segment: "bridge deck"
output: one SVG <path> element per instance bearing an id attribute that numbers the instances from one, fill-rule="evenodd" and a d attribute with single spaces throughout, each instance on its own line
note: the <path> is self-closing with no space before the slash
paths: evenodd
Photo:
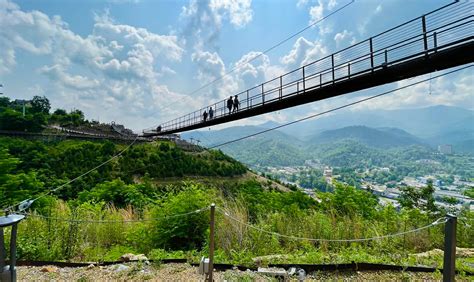
<path id="1" fill-rule="evenodd" d="M 456 2 L 391 29 L 380 34 L 271 80 L 237 94 L 241 105 L 239 111 L 229 114 L 224 100 L 163 124 L 160 129 L 144 132 L 144 136 L 152 136 L 169 134 L 191 130 L 229 122 L 300 105 L 365 89 L 436 71 L 474 62 L 474 2 L 460 3 Z M 201 115 L 211 107 L 214 111 L 214 117 L 204 122 Z"/>

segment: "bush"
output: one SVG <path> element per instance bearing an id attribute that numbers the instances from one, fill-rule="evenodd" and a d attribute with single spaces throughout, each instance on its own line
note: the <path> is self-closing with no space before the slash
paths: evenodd
<path id="1" fill-rule="evenodd" d="M 186 216 L 165 218 L 161 220 L 154 222 L 152 227 L 152 236 L 153 246 L 157 248 L 176 250 L 180 250 L 201 249 L 206 240 L 206 234 L 209 224 L 208 213 L 195 213 Z M 208 194 L 195 184 L 187 184 L 186 189 L 174 195 L 169 195 L 164 203 L 152 211 L 153 218 L 163 218 L 163 217 L 192 212 L 207 206 L 210 204 L 210 198 Z"/>

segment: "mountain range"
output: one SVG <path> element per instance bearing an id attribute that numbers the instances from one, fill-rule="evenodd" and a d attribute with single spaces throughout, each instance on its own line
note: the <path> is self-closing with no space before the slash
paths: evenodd
<path id="1" fill-rule="evenodd" d="M 314 120 L 298 123 L 223 146 L 222 150 L 239 160 L 251 165 L 255 164 L 268 165 L 287 165 L 300 164 L 319 148 L 331 148 L 331 144 L 336 147 L 340 142 L 350 140 L 361 144 L 370 148 L 385 149 L 415 145 L 435 149 L 441 144 L 451 144 L 455 152 L 462 153 L 474 154 L 474 112 L 461 108 L 446 106 L 435 106 L 426 108 L 396 110 L 357 112 L 347 111 Z M 216 145 L 280 125 L 274 122 L 267 122 L 257 126 L 235 126 L 219 130 L 203 131 L 196 131 L 183 134 L 183 138 L 188 139 L 192 138 L 198 139 L 207 147 Z"/>

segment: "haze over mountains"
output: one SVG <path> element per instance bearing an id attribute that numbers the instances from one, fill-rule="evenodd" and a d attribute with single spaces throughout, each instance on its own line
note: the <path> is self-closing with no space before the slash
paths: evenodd
<path id="1" fill-rule="evenodd" d="M 448 106 L 435 106 L 426 108 L 380 111 L 352 112 L 348 111 L 317 119 L 299 123 L 227 145 L 221 148 L 225 152 L 241 160 L 252 163 L 262 163 L 274 165 L 285 165 L 306 159 L 311 152 L 317 147 L 324 144 L 338 146 L 340 142 L 349 140 L 357 142 L 371 148 L 385 149 L 415 145 L 435 148 L 441 144 L 452 144 L 454 152 L 474 154 L 474 111 Z M 185 139 L 193 138 L 198 139 L 206 146 L 211 146 L 264 130 L 280 124 L 273 122 L 269 122 L 256 126 L 238 126 L 226 128 L 221 130 L 199 131 L 182 134 Z"/>

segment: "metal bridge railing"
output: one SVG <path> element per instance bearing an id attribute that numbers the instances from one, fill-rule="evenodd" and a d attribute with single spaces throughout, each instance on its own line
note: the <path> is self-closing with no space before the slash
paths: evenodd
<path id="1" fill-rule="evenodd" d="M 295 95 L 300 95 L 310 90 L 327 86 L 371 72 L 430 54 L 465 42 L 472 39 L 474 27 L 474 2 L 468 1 L 466 2 L 456 2 L 404 23 L 361 42 L 355 44 L 330 55 L 315 61 L 256 86 L 236 94 L 240 102 L 239 112 L 248 110 L 288 98 Z M 212 107 L 215 119 L 231 114 L 227 108 L 227 99 L 226 99 L 164 123 L 156 130 L 148 133 L 158 132 L 162 134 L 201 123 L 204 123 L 203 113 Z"/>

